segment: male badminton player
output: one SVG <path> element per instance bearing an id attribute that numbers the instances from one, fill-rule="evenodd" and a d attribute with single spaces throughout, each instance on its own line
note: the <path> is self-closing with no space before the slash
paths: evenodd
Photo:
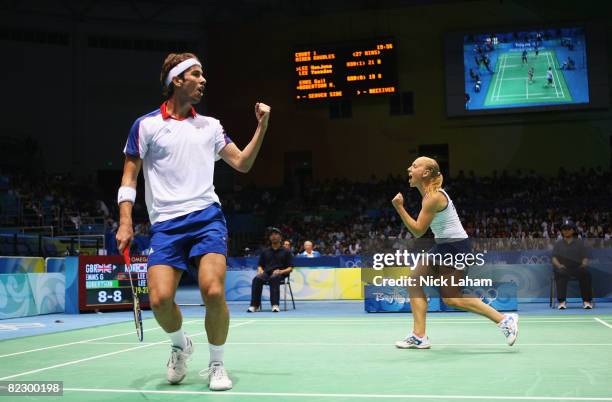
<path id="1" fill-rule="evenodd" d="M 231 141 L 218 120 L 197 114 L 193 106 L 201 101 L 206 83 L 201 62 L 192 53 L 168 54 L 163 64 L 160 78 L 166 100 L 158 109 L 137 119 L 131 128 L 124 151 L 125 161 L 121 186 L 118 192 L 118 201 L 120 209 L 120 226 L 116 236 L 120 252 L 129 245 L 133 238 L 131 211 L 136 197 L 136 184 L 140 168 L 144 166 L 145 198 L 152 227 L 148 266 L 149 299 L 157 322 L 167 332 L 171 342 L 171 355 L 167 365 L 167 380 L 172 384 L 179 384 L 187 374 L 186 361 L 193 352 L 193 342 L 182 329 L 182 314 L 174 299 L 179 280 L 190 262 L 197 268 L 200 291 L 206 306 L 205 324 L 210 352 L 208 376 L 210 389 L 216 391 L 232 389 L 232 382 L 223 366 L 223 354 L 229 326 L 229 313 L 226 302 L 224 285 L 226 270 L 227 232 L 225 219 L 213 185 L 214 163 L 221 158 L 236 170 L 244 173 L 250 170 L 260 149 L 268 125 L 270 107 L 262 103 L 255 103 L 257 127 L 249 144 L 242 151 Z"/>
<path id="2" fill-rule="evenodd" d="M 433 159 L 426 157 L 418 157 L 407 170 L 410 187 L 416 187 L 422 197 L 422 207 L 416 220 L 411 217 L 405 209 L 403 196 L 400 192 L 393 198 L 392 203 L 405 225 L 416 238 L 421 237 L 430 227 L 434 235 L 436 244 L 428 253 L 430 254 L 453 255 L 471 253 L 470 241 L 460 221 L 452 201 L 446 192 L 441 188 L 443 179 L 438 163 Z M 459 286 L 441 286 L 440 291 L 443 302 L 450 306 L 466 310 L 485 316 L 498 325 L 510 346 L 514 345 L 518 332 L 518 314 L 502 314 L 476 297 L 463 296 Z M 420 281 L 415 281 L 415 286 L 409 286 L 409 294 L 414 323 L 412 332 L 403 340 L 396 342 L 396 347 L 404 349 L 427 349 L 432 346 L 426 334 L 426 315 L 428 303 Z M 450 283 L 459 283 L 464 271 L 451 266 L 432 267 L 421 264 L 415 268 L 413 277 L 417 278 L 426 276 L 444 278 Z"/>
<path id="3" fill-rule="evenodd" d="M 549 66 L 546 73 L 547 81 L 546 87 L 554 87 L 553 78 L 552 66 Z"/>

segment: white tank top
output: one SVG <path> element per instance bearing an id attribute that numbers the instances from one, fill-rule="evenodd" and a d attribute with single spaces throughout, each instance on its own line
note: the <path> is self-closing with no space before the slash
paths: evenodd
<path id="1" fill-rule="evenodd" d="M 430 227 L 434 235 L 436 243 L 444 243 L 462 240 L 468 238 L 468 236 L 463 227 L 456 211 L 454 204 L 446 192 L 442 189 L 438 190 L 447 198 L 448 203 L 445 209 L 436 213 L 430 225 Z"/>

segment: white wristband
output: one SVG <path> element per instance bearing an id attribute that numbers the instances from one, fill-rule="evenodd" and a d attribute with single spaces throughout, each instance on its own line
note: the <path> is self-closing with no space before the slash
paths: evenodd
<path id="1" fill-rule="evenodd" d="M 128 186 L 121 186 L 118 191 L 117 201 L 118 203 L 119 204 L 125 201 L 128 201 L 134 204 L 136 197 L 136 189 L 133 188 Z"/>

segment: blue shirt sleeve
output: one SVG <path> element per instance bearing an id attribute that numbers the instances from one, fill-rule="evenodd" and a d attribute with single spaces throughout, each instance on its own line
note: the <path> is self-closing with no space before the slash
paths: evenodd
<path id="1" fill-rule="evenodd" d="M 140 146 L 139 144 L 140 140 L 140 124 L 141 120 L 139 117 L 133 124 L 129 132 L 129 133 L 126 145 L 123 152 L 127 155 L 138 157 L 141 157 Z"/>

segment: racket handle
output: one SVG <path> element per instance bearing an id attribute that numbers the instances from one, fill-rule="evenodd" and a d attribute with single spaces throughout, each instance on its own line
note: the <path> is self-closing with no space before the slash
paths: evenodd
<path id="1" fill-rule="evenodd" d="M 124 261 L 128 266 L 131 263 L 129 251 L 129 249 L 130 248 L 126 247 L 123 252 Z"/>

